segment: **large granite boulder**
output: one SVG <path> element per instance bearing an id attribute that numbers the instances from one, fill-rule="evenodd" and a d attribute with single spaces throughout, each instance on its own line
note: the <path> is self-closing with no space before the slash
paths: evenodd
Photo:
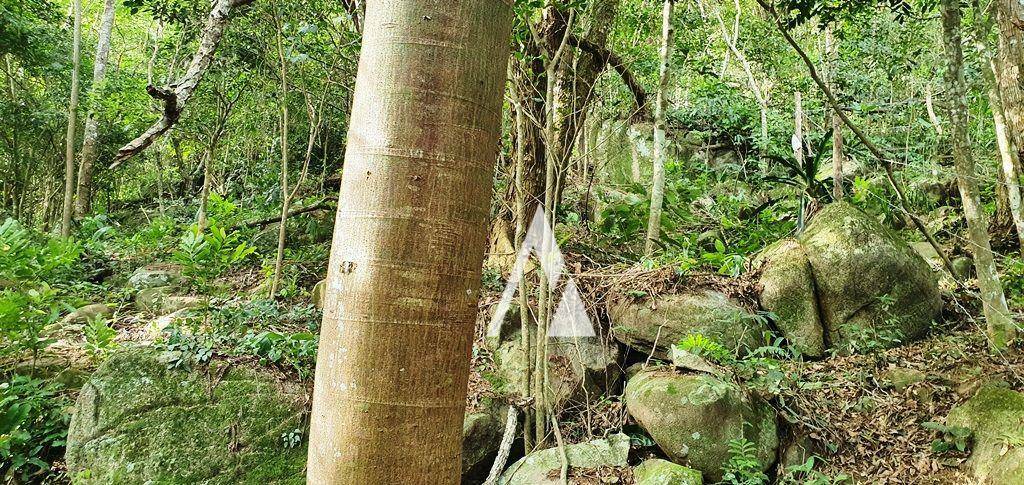
<path id="1" fill-rule="evenodd" d="M 777 315 L 779 327 L 794 346 L 809 355 L 821 355 L 825 343 L 844 353 L 858 351 L 858 343 L 870 339 L 888 346 L 921 338 L 940 315 L 942 304 L 937 280 L 927 262 L 896 234 L 848 203 L 840 202 L 828 205 L 817 214 L 799 238 L 785 240 L 769 248 L 758 259 L 764 264 L 759 283 L 765 288 L 761 295 L 761 306 Z"/>
<path id="2" fill-rule="evenodd" d="M 983 387 L 970 399 L 950 411 L 945 425 L 968 428 L 973 431 L 973 443 L 971 456 L 967 463 L 971 468 L 979 483 L 995 485 L 1024 485 L 1024 448 L 1020 442 L 1024 437 L 1024 394 L 1008 389 L 989 385 Z"/>
<path id="3" fill-rule="evenodd" d="M 779 442 L 777 431 L 777 415 L 767 402 L 746 392 L 737 385 L 706 374 L 679 374 L 666 367 L 646 369 L 628 380 L 624 394 L 624 399 L 628 412 L 648 433 L 666 455 L 674 462 L 699 470 L 707 481 L 716 482 L 723 478 L 722 466 L 729 460 L 729 441 L 739 439 L 747 439 L 756 447 L 756 456 L 764 470 L 768 470 L 774 463 Z"/>
<path id="4" fill-rule="evenodd" d="M 769 330 L 764 321 L 758 318 L 734 300 L 719 291 L 706 290 L 689 293 L 661 295 L 652 299 L 636 301 L 627 299 L 609 303 L 608 310 L 614 337 L 630 347 L 643 353 L 650 353 L 654 348 L 654 356 L 667 360 L 671 346 L 690 335 L 700 334 L 739 354 L 759 347 L 763 341 L 763 334 Z"/>
<path id="5" fill-rule="evenodd" d="M 76 484 L 145 483 L 196 483 L 219 484 L 254 483 L 304 483 L 305 443 L 292 444 L 288 436 L 304 436 L 305 389 L 241 368 L 224 368 L 201 372 L 169 370 L 160 353 L 143 349 L 130 349 L 112 355 L 84 385 L 75 406 L 67 441 L 66 460 L 70 477 Z"/>
<path id="6" fill-rule="evenodd" d="M 593 469 L 603 467 L 626 467 L 630 446 L 629 436 L 619 433 L 606 438 L 584 443 L 565 445 L 564 450 L 569 467 L 579 469 Z M 560 485 L 559 474 L 561 467 L 561 454 L 558 446 L 531 453 L 520 459 L 507 468 L 498 480 L 498 485 Z"/>

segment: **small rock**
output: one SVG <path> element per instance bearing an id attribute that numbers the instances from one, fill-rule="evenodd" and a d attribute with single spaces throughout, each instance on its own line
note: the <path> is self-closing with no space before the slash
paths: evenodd
<path id="1" fill-rule="evenodd" d="M 199 308 L 204 306 L 209 303 L 206 298 L 198 296 L 190 296 L 170 295 L 164 297 L 160 306 L 160 312 L 163 314 L 169 314 L 178 312 L 178 310 Z"/>
<path id="2" fill-rule="evenodd" d="M 631 442 L 627 435 L 620 433 L 606 438 L 585 443 L 565 445 L 564 450 L 570 468 L 596 468 L 604 466 L 619 467 L 626 467 Z M 498 485 L 558 485 L 561 466 L 561 452 L 557 446 L 529 454 L 508 467 L 498 480 Z"/>
<path id="3" fill-rule="evenodd" d="M 65 317 L 62 322 L 62 325 L 75 324 L 85 324 L 98 318 L 110 318 L 113 314 L 113 309 L 108 305 L 100 303 L 101 304 L 92 304 L 81 307 Z"/>
<path id="4" fill-rule="evenodd" d="M 315 307 L 320 310 L 324 310 L 324 302 L 326 286 L 326 280 L 322 280 L 315 284 L 310 293 L 311 300 Z"/>
<path id="5" fill-rule="evenodd" d="M 172 286 L 170 287 L 175 287 L 181 284 L 183 280 L 180 269 L 176 267 L 165 265 L 160 265 L 156 266 L 149 266 L 137 269 L 130 277 L 128 282 L 128 286 L 133 289 L 139 291 L 152 288 Z"/>
<path id="6" fill-rule="evenodd" d="M 159 287 L 147 288 L 136 293 L 135 302 L 137 308 L 144 311 L 155 314 L 161 313 L 163 302 L 168 296 L 172 295 L 174 288 L 170 286 L 163 286 Z"/>
<path id="7" fill-rule="evenodd" d="M 915 384 L 926 381 L 927 374 L 919 370 L 906 368 L 901 368 L 897 367 L 884 372 L 881 377 L 886 382 L 896 390 L 901 391 Z"/>
<path id="8" fill-rule="evenodd" d="M 703 481 L 701 473 L 699 471 L 676 464 L 662 459 L 648 459 L 633 469 L 634 475 L 635 485 L 702 485 Z"/>
<path id="9" fill-rule="evenodd" d="M 508 410 L 508 406 L 502 406 L 492 405 L 481 411 L 465 415 L 463 430 L 462 455 L 462 477 L 463 483 L 478 483 L 486 479 L 493 461 L 497 454 L 503 437 Z"/>

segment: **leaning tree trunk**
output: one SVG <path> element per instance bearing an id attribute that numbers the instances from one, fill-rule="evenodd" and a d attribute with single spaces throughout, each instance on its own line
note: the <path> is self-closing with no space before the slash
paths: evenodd
<path id="1" fill-rule="evenodd" d="M 1015 328 L 1009 313 L 991 248 L 986 217 L 981 206 L 974 163 L 967 140 L 967 112 L 966 90 L 963 69 L 963 56 L 961 48 L 961 14 L 958 0 L 942 0 L 942 19 L 944 43 L 949 64 L 945 78 L 951 98 L 950 115 L 954 162 L 966 220 L 971 251 L 973 255 L 991 345 L 993 349 L 1004 349 L 1014 337 Z"/>
<path id="2" fill-rule="evenodd" d="M 367 4 L 362 46 L 326 288 L 326 304 L 315 377 L 308 463 L 308 483 L 329 484 L 399 483 L 408 485 L 460 483 L 462 428 L 494 162 L 497 154 L 512 8 L 503 0 L 469 0 L 453 3 L 441 0 L 383 0 Z"/>
<path id="3" fill-rule="evenodd" d="M 81 0 L 74 0 L 73 6 L 74 14 L 74 22 L 71 89 L 68 112 L 68 125 L 66 134 L 65 169 L 65 184 L 61 231 L 61 236 L 66 237 L 70 236 L 73 208 L 75 181 L 74 177 L 75 171 L 75 152 L 74 147 L 76 135 L 77 115 L 79 96 L 79 82 L 81 31 Z"/>
<path id="4" fill-rule="evenodd" d="M 645 244 L 645 255 L 650 258 L 653 254 L 655 243 L 659 239 L 661 224 L 661 218 L 664 195 L 665 177 L 665 167 L 667 156 L 666 123 L 665 114 L 666 96 L 668 84 L 669 62 L 671 55 L 673 39 L 672 17 L 673 7 L 673 0 L 665 0 L 663 8 L 662 29 L 662 43 L 660 51 L 659 83 L 656 95 L 654 122 L 654 141 L 653 174 L 650 208 Z"/>
<path id="5" fill-rule="evenodd" d="M 91 209 L 91 195 L 93 168 L 97 155 L 98 120 L 95 111 L 98 98 L 101 93 L 109 56 L 112 30 L 114 22 L 116 4 L 115 0 L 105 0 L 94 62 L 92 86 L 90 90 L 90 101 L 93 108 L 89 110 L 84 129 L 75 200 L 75 216 L 79 218 L 84 217 Z"/>

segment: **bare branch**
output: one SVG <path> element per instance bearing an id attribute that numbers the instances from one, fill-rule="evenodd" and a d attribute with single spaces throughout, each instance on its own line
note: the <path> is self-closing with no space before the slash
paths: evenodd
<path id="1" fill-rule="evenodd" d="M 637 107 L 635 114 L 635 120 L 650 120 L 651 116 L 647 107 L 647 99 L 648 95 L 642 86 L 619 55 L 607 48 L 571 33 L 568 37 L 568 45 L 589 53 L 599 59 L 603 65 L 612 67 L 619 74 L 623 81 L 634 97 Z"/>
<path id="2" fill-rule="evenodd" d="M 147 87 L 147 92 L 156 99 L 163 101 L 164 109 L 160 119 L 151 126 L 142 134 L 121 148 L 109 168 L 114 169 L 130 158 L 146 149 L 158 138 L 169 130 L 177 121 L 211 63 L 228 23 L 230 15 L 234 9 L 248 4 L 255 0 L 215 0 L 203 30 L 199 45 L 184 75 L 173 84 L 165 88 L 157 88 L 151 85 Z"/>

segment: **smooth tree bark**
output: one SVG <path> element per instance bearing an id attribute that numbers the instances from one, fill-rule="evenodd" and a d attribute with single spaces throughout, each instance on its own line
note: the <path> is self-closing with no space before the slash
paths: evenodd
<path id="1" fill-rule="evenodd" d="M 282 32 L 283 26 L 279 11 L 275 14 L 276 32 L 276 43 L 279 65 L 280 89 L 279 93 L 281 170 L 280 178 L 282 203 L 281 208 L 281 221 L 279 225 L 277 249 L 275 259 L 275 265 L 270 288 L 270 297 L 275 299 L 280 283 L 284 260 L 284 254 L 287 231 L 287 217 L 291 200 L 289 192 L 289 140 L 288 73 L 287 67 L 288 63 L 283 46 Z"/>
<path id="2" fill-rule="evenodd" d="M 75 218 L 81 218 L 87 215 L 91 209 L 91 205 L 93 169 L 97 156 L 98 121 L 96 111 L 99 96 L 102 92 L 109 57 L 112 33 L 115 18 L 116 0 L 105 0 L 98 34 L 98 38 L 93 70 L 93 79 L 89 95 L 90 107 L 84 127 L 75 199 Z"/>
<path id="3" fill-rule="evenodd" d="M 61 230 L 60 233 L 62 237 L 70 237 L 73 209 L 73 204 L 75 192 L 75 149 L 77 118 L 77 113 L 79 98 L 80 49 L 81 39 L 81 0 L 74 0 L 73 5 L 74 24 L 73 28 L 72 67 L 71 90 L 68 111 L 68 123 L 65 142 L 65 183 Z"/>
<path id="4" fill-rule="evenodd" d="M 1005 349 L 1015 336 L 1015 326 L 1010 316 L 991 248 L 986 217 L 980 199 L 974 162 L 967 139 L 967 115 L 966 86 L 963 69 L 963 55 L 961 45 L 961 12 L 958 0 L 942 0 L 941 8 L 943 39 L 948 64 L 945 80 L 950 97 L 950 123 L 953 155 L 959 189 L 968 229 L 969 248 L 973 255 L 990 344 L 995 351 Z"/>
<path id="5" fill-rule="evenodd" d="M 502 0 L 381 0 L 367 4 L 364 29 L 327 283 L 313 398 L 307 479 L 310 484 L 344 484 L 399 483 L 408 485 L 460 483 L 462 429 L 494 165 L 498 150 L 503 89 L 512 15 L 510 5 Z"/>
<path id="6" fill-rule="evenodd" d="M 669 66 L 674 38 L 673 32 L 672 19 L 674 0 L 665 0 L 662 15 L 662 42 L 659 55 L 659 81 L 656 97 L 654 113 L 654 134 L 652 183 L 650 209 L 645 242 L 645 255 L 649 258 L 653 255 L 655 246 L 660 236 L 665 182 L 665 168 L 667 156 L 666 118 L 665 114 L 666 96 L 668 88 Z"/>

